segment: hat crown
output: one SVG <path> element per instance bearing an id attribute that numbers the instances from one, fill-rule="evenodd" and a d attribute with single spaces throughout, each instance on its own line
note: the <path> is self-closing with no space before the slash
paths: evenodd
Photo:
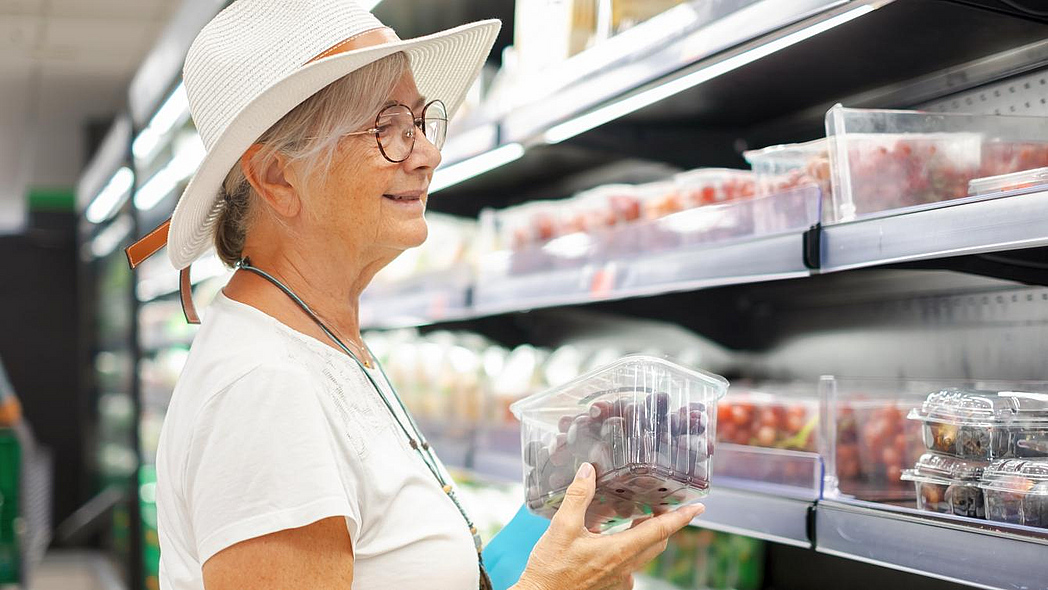
<path id="1" fill-rule="evenodd" d="M 268 87 L 295 71 L 323 52 L 348 38 L 385 25 L 352 0 L 237 0 L 214 17 L 200 32 L 189 49 L 183 71 L 183 78 L 193 119 L 204 145 L 209 151 L 235 116 Z"/>

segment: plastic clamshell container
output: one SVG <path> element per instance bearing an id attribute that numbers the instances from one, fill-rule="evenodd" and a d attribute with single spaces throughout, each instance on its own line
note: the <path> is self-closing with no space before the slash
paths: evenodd
<path id="1" fill-rule="evenodd" d="M 931 387 L 927 382 L 889 379 L 841 379 L 825 375 L 820 381 L 822 436 L 823 443 L 820 451 L 826 463 L 825 495 L 829 497 L 840 495 L 871 501 L 899 501 L 913 499 L 913 486 L 901 479 L 903 470 L 914 465 L 926 450 L 922 442 L 920 424 L 906 419 L 907 413 L 922 403 Z"/>
<path id="2" fill-rule="evenodd" d="M 1048 185 L 1048 166 L 1035 169 L 976 179 L 972 180 L 969 184 L 969 195 L 979 195 L 1018 190 Z"/>
<path id="3" fill-rule="evenodd" d="M 826 127 L 829 149 L 832 187 L 828 221 L 846 221 L 886 211 L 926 205 L 969 196 L 968 183 L 973 179 L 1048 165 L 1048 119 L 1041 117 L 984 115 L 893 110 L 850 109 L 838 104 L 826 113 Z"/>
<path id="4" fill-rule="evenodd" d="M 752 167 L 756 180 L 757 195 L 770 195 L 804 186 L 817 186 L 828 199 L 831 189 L 830 170 L 827 139 L 822 138 L 802 143 L 775 145 L 756 150 L 747 151 L 742 154 Z"/>
<path id="5" fill-rule="evenodd" d="M 582 462 L 590 462 L 596 469 L 597 491 L 585 518 L 587 528 L 605 530 L 661 508 L 694 502 L 708 493 L 716 427 L 715 403 L 726 393 L 728 382 L 720 376 L 685 368 L 656 357 L 639 355 L 627 357 L 584 374 L 573 381 L 514 403 L 510 408 L 520 421 L 526 503 L 532 513 L 551 518 L 562 502 L 566 490 Z"/>
<path id="6" fill-rule="evenodd" d="M 922 421 L 922 438 L 928 449 L 960 457 L 981 460 L 991 460 L 1012 457 L 1035 457 L 1048 456 L 1048 394 L 1004 391 L 1000 392 L 949 388 L 929 394 L 924 404 L 910 412 L 909 419 Z"/>
<path id="7" fill-rule="evenodd" d="M 993 463 L 984 473 L 981 485 L 985 501 L 985 513 L 988 520 L 1035 527 L 1048 528 L 1048 459 L 1009 459 Z"/>
<path id="8" fill-rule="evenodd" d="M 685 202 L 678 190 L 677 184 L 672 180 L 663 180 L 635 185 L 635 190 L 642 207 L 642 215 L 644 219 L 651 220 L 657 219 L 688 209 L 691 205 Z"/>
<path id="9" fill-rule="evenodd" d="M 928 452 L 921 456 L 914 468 L 903 471 L 902 479 L 915 483 L 917 507 L 922 510 L 975 518 L 985 518 L 983 494 L 979 484 L 984 471 L 988 466 L 987 462 L 967 460 L 951 456 Z"/>
<path id="10" fill-rule="evenodd" d="M 734 201 L 753 197 L 756 193 L 755 184 L 755 177 L 752 171 L 721 168 L 703 168 L 680 173 L 674 176 L 678 193 L 686 207 L 695 207 Z"/>

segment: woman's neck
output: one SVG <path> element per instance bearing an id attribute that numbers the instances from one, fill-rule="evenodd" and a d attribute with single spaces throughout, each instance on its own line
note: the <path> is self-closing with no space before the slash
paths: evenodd
<path id="1" fill-rule="evenodd" d="M 362 347 L 359 319 L 359 302 L 360 294 L 378 269 L 385 265 L 378 261 L 363 263 L 357 261 L 332 265 L 330 261 L 308 260 L 290 253 L 274 254 L 263 251 L 254 251 L 247 249 L 252 265 L 277 279 L 305 302 L 329 329 L 358 355 Z M 238 270 L 223 290 L 226 296 L 257 308 L 292 328 L 338 349 L 338 347 L 293 300 L 265 278 L 249 271 Z"/>

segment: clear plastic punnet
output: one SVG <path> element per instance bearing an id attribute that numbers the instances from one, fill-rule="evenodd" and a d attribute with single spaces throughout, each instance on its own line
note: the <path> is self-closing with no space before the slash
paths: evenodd
<path id="1" fill-rule="evenodd" d="M 989 391 L 949 388 L 929 394 L 923 405 L 910 411 L 909 418 L 923 422 L 922 432 L 924 443 L 928 449 L 965 458 L 988 460 L 1012 457 L 1035 457 L 1048 456 L 1048 394 L 1011 391 Z"/>
<path id="2" fill-rule="evenodd" d="M 561 504 L 567 488 L 581 463 L 590 462 L 596 470 L 597 490 L 586 516 L 587 528 L 605 530 L 661 509 L 693 502 L 709 493 L 716 426 L 716 404 L 728 389 L 728 382 L 719 375 L 688 369 L 659 358 L 639 355 L 628 357 L 596 369 L 564 385 L 516 402 L 511 409 L 520 421 L 526 502 L 532 513 L 551 518 Z"/>
<path id="3" fill-rule="evenodd" d="M 805 186 L 818 186 L 824 197 L 828 199 L 831 191 L 830 170 L 827 139 L 821 139 L 800 143 L 775 145 L 756 150 L 745 151 L 743 155 L 750 164 L 756 177 L 757 194 L 763 196 L 790 190 Z"/>
<path id="4" fill-rule="evenodd" d="M 820 451 L 826 463 L 826 484 L 824 488 L 826 497 L 845 496 L 872 501 L 905 501 L 913 498 L 913 487 L 901 478 L 904 469 L 914 465 L 925 450 L 921 441 L 920 424 L 906 419 L 907 413 L 918 406 L 935 385 L 920 381 L 889 379 L 846 379 L 824 376 L 820 381 L 822 438 L 824 442 Z"/>
<path id="5" fill-rule="evenodd" d="M 984 473 L 981 486 L 985 500 L 985 517 L 990 520 L 1034 527 L 1048 528 L 1048 459 L 1009 459 L 993 463 Z"/>
<path id="6" fill-rule="evenodd" d="M 913 469 L 903 471 L 902 480 L 915 482 L 917 507 L 922 510 L 975 518 L 985 518 L 983 494 L 979 483 L 984 471 L 988 466 L 987 462 L 967 460 L 951 456 L 928 452 L 921 456 Z"/>
<path id="7" fill-rule="evenodd" d="M 832 196 L 831 221 L 846 221 L 890 210 L 904 209 L 967 197 L 971 179 L 1010 173 L 1048 165 L 1048 119 L 1043 117 L 988 115 L 891 110 L 851 109 L 838 104 L 827 112 L 826 122 L 832 178 Z"/>
<path id="8" fill-rule="evenodd" d="M 702 168 L 676 174 L 674 178 L 678 192 L 687 207 L 693 207 L 730 202 L 753 197 L 756 193 L 754 175 L 752 171 L 721 168 Z"/>

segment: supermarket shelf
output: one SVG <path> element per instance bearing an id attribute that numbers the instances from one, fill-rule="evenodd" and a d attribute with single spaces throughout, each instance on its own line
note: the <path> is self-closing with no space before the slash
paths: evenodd
<path id="1" fill-rule="evenodd" d="M 604 45 L 599 55 L 584 56 L 590 59 L 575 59 L 542 74 L 548 92 L 536 92 L 533 100 L 512 110 L 502 121 L 503 139 L 509 141 L 527 141 L 549 131 L 554 124 L 578 117 L 621 96 L 719 53 L 775 31 L 782 32 L 791 24 L 841 4 L 838 0 L 734 0 L 705 6 L 683 6 L 646 22 L 618 38 L 613 38 Z M 579 81 L 569 85 L 557 84 L 559 79 Z M 638 39 L 647 39 L 643 47 L 638 48 Z M 616 118 L 596 113 L 598 119 Z M 548 140 L 559 141 L 559 135 Z"/>
<path id="2" fill-rule="evenodd" d="M 486 315 L 546 307 L 577 304 L 700 289 L 743 283 L 750 283 L 808 276 L 811 272 L 804 264 L 804 232 L 794 232 L 764 238 L 678 250 L 570 269 L 485 280 L 480 278 L 474 292 L 474 309 L 477 315 Z"/>
<path id="3" fill-rule="evenodd" d="M 487 122 L 474 125 L 466 129 L 451 129 L 447 142 L 441 151 L 441 169 L 492 150 L 498 146 L 499 129 L 497 124 L 492 122 Z"/>
<path id="4" fill-rule="evenodd" d="M 388 285 L 376 285 L 366 290 L 361 299 L 360 319 L 363 329 L 385 329 L 425 325 L 437 322 L 463 319 L 474 315 L 471 308 L 472 272 L 468 266 L 463 266 L 454 269 L 415 276 L 403 281 Z"/>
<path id="5" fill-rule="evenodd" d="M 816 522 L 816 549 L 820 552 L 977 587 L 997 589 L 1048 589 L 1048 531 L 1024 527 L 998 526 L 986 522 L 867 503 L 824 500 L 818 503 Z"/>
<path id="6" fill-rule="evenodd" d="M 715 488 L 703 501 L 707 511 L 693 524 L 703 527 L 806 548 L 812 547 L 809 532 L 812 511 L 821 492 L 822 462 L 814 453 L 788 452 L 727 444 L 721 444 L 715 455 Z M 521 479 L 520 439 L 519 428 L 507 427 L 479 433 L 473 453 L 462 451 L 463 441 L 431 436 L 430 440 L 446 464 L 467 469 L 491 480 L 513 482 Z M 769 483 L 782 478 L 761 469 L 780 467 L 788 463 L 797 477 L 787 483 Z M 719 474 L 728 472 L 733 465 L 757 469 L 750 472 L 750 478 Z M 432 426 L 432 432 L 442 432 L 440 426 Z"/>
<path id="7" fill-rule="evenodd" d="M 708 496 L 701 501 L 706 507 L 705 513 L 693 522 L 695 526 L 806 548 L 813 547 L 808 533 L 816 502 L 735 489 L 718 480 Z"/>
<path id="8" fill-rule="evenodd" d="M 1048 190 L 1022 193 L 1016 190 L 988 200 L 963 200 L 938 208 L 827 226 L 823 230 L 821 240 L 821 272 L 828 272 L 881 265 L 1048 245 L 1048 221 L 1043 214 L 1048 206 Z"/>

